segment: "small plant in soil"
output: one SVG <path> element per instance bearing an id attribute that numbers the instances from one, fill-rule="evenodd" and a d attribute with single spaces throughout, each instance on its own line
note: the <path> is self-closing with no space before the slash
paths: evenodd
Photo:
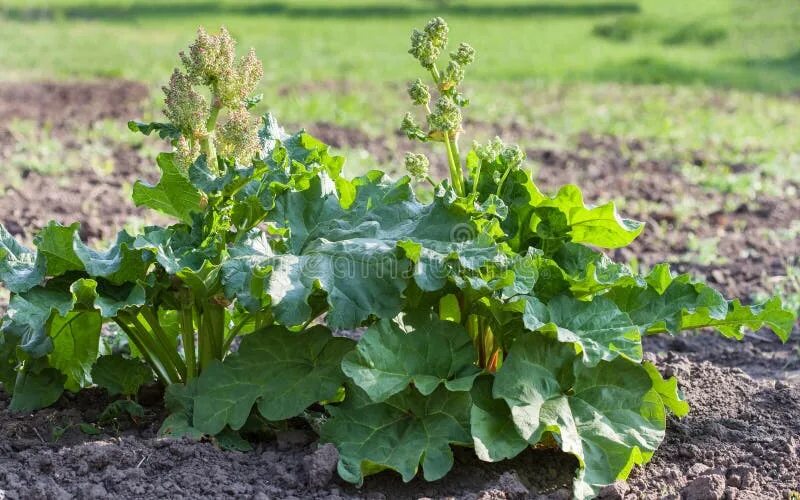
<path id="1" fill-rule="evenodd" d="M 311 415 L 322 439 L 339 449 L 339 475 L 357 485 L 368 475 L 391 468 L 408 481 L 419 473 L 429 482 L 444 477 L 454 464 L 451 446 L 472 447 L 480 460 L 500 462 L 533 447 L 554 447 L 578 457 L 574 497 L 588 498 L 650 459 L 664 437 L 666 413 L 684 416 L 689 410 L 674 378 L 664 379 L 654 365 L 643 360 L 642 336 L 710 327 L 729 339 L 742 339 L 744 329 L 769 328 L 785 342 L 796 319 L 776 298 L 751 306 L 728 300 L 706 285 L 659 264 L 642 276 L 602 252 L 628 245 L 644 230 L 641 223 L 620 217 L 612 204 L 587 206 L 578 187 L 568 184 L 553 194 L 541 193 L 526 168 L 524 151 L 498 138 L 461 151 L 462 116 L 469 102 L 460 85 L 475 59 L 475 50 L 463 43 L 448 52 L 448 25 L 438 17 L 411 36 L 411 52 L 426 76 L 409 84 L 409 96 L 418 113 L 404 116 L 401 127 L 407 136 L 438 149 L 447 161 L 449 177 L 436 180 L 426 154 L 411 151 L 405 158 L 408 175 L 393 181 L 376 169 L 354 179 L 342 175 L 343 159 L 305 131 L 287 134 L 270 114 L 258 121 L 249 112 L 262 68 L 252 51 L 239 60 L 229 33 L 209 34 L 202 30 L 165 87 L 165 123 L 129 123 L 130 129 L 170 141 L 173 151 L 157 157 L 162 176 L 157 185 L 135 184 L 132 201 L 175 218 L 174 225 L 146 227 L 140 234 L 121 232 L 112 246 L 98 251 L 81 242 L 79 224 L 50 223 L 34 237 L 35 249 L 25 248 L 0 226 L 0 279 L 11 294 L 0 337 L 0 382 L 12 395 L 11 410 L 29 411 L 52 404 L 64 393 L 95 385 L 127 397 L 154 377 L 166 386 L 165 403 L 171 413 L 160 430 L 166 436 L 214 437 L 216 443 L 245 448 L 239 433 L 253 426 Z M 418 184 L 433 191 L 433 201 L 423 204 L 415 194 Z M 359 329 L 361 336 L 333 334 Z"/>

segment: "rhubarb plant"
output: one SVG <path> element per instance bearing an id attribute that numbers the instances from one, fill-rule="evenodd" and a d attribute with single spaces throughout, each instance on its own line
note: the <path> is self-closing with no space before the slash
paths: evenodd
<path id="1" fill-rule="evenodd" d="M 245 447 L 239 433 L 256 424 L 308 416 L 323 440 L 339 448 L 339 476 L 357 485 L 380 470 L 394 470 L 408 482 L 419 473 L 428 481 L 443 478 L 453 465 L 452 445 L 472 447 L 479 459 L 494 462 L 514 457 L 531 447 L 556 447 L 577 457 L 574 497 L 588 498 L 650 459 L 664 437 L 667 412 L 683 417 L 689 410 L 674 378 L 665 379 L 643 356 L 642 336 L 710 327 L 730 339 L 742 339 L 744 330 L 767 327 L 785 342 L 797 319 L 775 299 L 747 306 L 661 264 L 641 275 L 602 252 L 628 245 L 643 232 L 643 224 L 620 216 L 612 204 L 588 206 L 579 188 L 568 184 L 553 194 L 542 193 L 525 167 L 523 149 L 496 139 L 461 151 L 462 116 L 469 103 L 460 86 L 476 52 L 464 42 L 448 54 L 448 25 L 438 17 L 412 35 L 410 52 L 427 75 L 409 84 L 409 97 L 425 120 L 408 113 L 400 125 L 407 137 L 439 149 L 449 167 L 447 179 L 435 179 L 427 154 L 409 151 L 404 162 L 409 174 L 393 181 L 376 169 L 354 179 L 343 175 L 344 159 L 305 131 L 289 134 L 268 114 L 257 124 L 248 111 L 259 100 L 252 95 L 263 70 L 252 52 L 238 61 L 230 34 L 200 32 L 165 89 L 165 123 L 130 122 L 131 131 L 160 135 L 174 150 L 156 158 L 162 177 L 156 185 L 135 184 L 132 201 L 176 219 L 174 225 L 148 227 L 135 236 L 123 231 L 108 249 L 94 250 L 80 240 L 80 226 L 52 222 L 38 233 L 30 250 L 0 226 L 0 280 L 12 294 L 0 336 L 0 383 L 12 395 L 11 410 L 28 411 L 54 403 L 65 390 L 76 391 L 95 384 L 128 397 L 153 378 L 166 386 L 165 404 L 171 413 L 160 430 L 166 436 L 214 437 L 217 443 Z M 422 202 L 416 193 L 432 189 L 432 201 Z"/>

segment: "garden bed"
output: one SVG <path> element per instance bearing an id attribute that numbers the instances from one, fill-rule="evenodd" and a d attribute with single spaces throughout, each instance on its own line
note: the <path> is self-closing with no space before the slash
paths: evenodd
<path id="1" fill-rule="evenodd" d="M 136 422 L 125 420 L 95 430 L 80 424 L 94 424 L 109 398 L 100 390 L 90 390 L 64 397 L 53 407 L 26 416 L 7 412 L 8 398 L 0 393 L 0 492 L 10 498 L 138 496 L 191 497 L 214 495 L 267 498 L 399 498 L 441 497 L 474 498 L 512 498 L 545 495 L 549 498 L 567 498 L 576 462 L 572 457 L 550 450 L 530 450 L 513 460 L 490 465 L 479 461 L 467 450 L 456 450 L 456 466 L 446 478 L 430 484 L 418 479 L 404 485 L 392 472 L 370 477 L 360 491 L 335 476 L 336 455 L 330 447 L 318 448 L 314 434 L 298 422 L 246 453 L 221 451 L 212 444 L 160 439 L 154 436 L 165 414 L 160 397 L 142 394 L 145 416 Z M 644 351 L 656 352 L 655 360 L 663 373 L 678 375 L 692 410 L 687 418 L 669 421 L 666 438 L 649 465 L 633 473 L 628 485 L 606 489 L 609 496 L 659 497 L 682 494 L 689 498 L 785 498 L 800 488 L 800 360 L 796 334 L 786 346 L 756 333 L 737 343 L 705 335 L 647 338 Z M 800 217 L 800 200 L 795 196 L 762 195 L 748 199 L 698 186 L 677 172 L 674 160 L 649 158 L 643 143 L 611 137 L 584 136 L 570 149 L 530 148 L 527 153 L 538 165 L 542 188 L 550 190 L 568 181 L 583 185 L 587 200 L 606 200 L 621 195 L 647 201 L 646 207 L 625 206 L 623 212 L 650 223 L 645 235 L 630 248 L 644 266 L 671 256 L 677 270 L 706 276 L 728 296 L 754 297 L 769 292 L 788 266 L 797 266 L 800 244 L 797 237 L 779 237 Z M 84 219 L 83 237 L 108 241 L 129 218 L 141 215 L 127 200 L 126 186 L 136 178 L 157 176 L 149 162 L 130 144 L 112 145 L 116 169 L 108 174 L 82 168 L 66 172 L 59 178 L 36 172 L 25 173 L 25 190 L 11 189 L 0 197 L 0 221 L 14 234 L 28 236 L 55 214 L 65 223 Z M 0 87 L 0 124 L 15 118 L 62 124 L 81 116 L 83 120 L 124 119 L 135 115 L 146 94 L 138 85 L 108 82 L 76 86 L 53 84 Z M 360 146 L 396 160 L 383 143 L 366 140 L 360 133 L 326 124 L 313 132 L 337 146 Z M 690 230 L 698 241 L 716 241 L 715 253 L 727 260 L 713 265 L 714 272 L 682 236 Z M 694 200 L 696 211 L 689 218 L 675 209 L 686 199 Z M 0 147 L 10 147 L 13 136 L 0 126 Z M 96 116 L 76 105 L 91 98 Z M 69 133 L 56 127 L 54 134 L 69 143 Z M 674 231 L 658 231 L 660 222 L 677 227 Z M 714 168 L 698 155 L 697 168 Z M 35 202 L 25 193 L 38 193 Z M 696 224 L 700 217 L 712 222 Z"/>

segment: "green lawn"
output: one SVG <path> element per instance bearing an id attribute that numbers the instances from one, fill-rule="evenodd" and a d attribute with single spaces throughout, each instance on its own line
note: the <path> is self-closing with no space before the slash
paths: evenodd
<path id="1" fill-rule="evenodd" d="M 120 77 L 143 81 L 155 88 L 165 81 L 177 60 L 176 53 L 190 42 L 197 26 L 227 26 L 243 47 L 254 46 L 265 65 L 263 108 L 275 111 L 283 121 L 293 123 L 334 122 L 382 135 L 394 130 L 407 104 L 403 98 L 403 83 L 421 72 L 406 52 L 409 32 L 437 13 L 450 21 L 452 42 L 467 39 L 478 49 L 478 58 L 467 76 L 473 104 L 470 116 L 483 121 L 516 121 L 550 130 L 566 137 L 585 131 L 620 134 L 656 140 L 660 145 L 685 149 L 733 145 L 733 157 L 743 150 L 786 172 L 800 146 L 800 100 L 783 96 L 800 92 L 800 2 L 785 0 L 672 0 L 549 0 L 452 0 L 443 8 L 438 2 L 417 0 L 261 1 L 5 0 L 0 10 L 0 32 L 14 35 L 0 38 L 0 79 L 12 80 Z M 157 92 L 151 114 L 158 113 Z"/>

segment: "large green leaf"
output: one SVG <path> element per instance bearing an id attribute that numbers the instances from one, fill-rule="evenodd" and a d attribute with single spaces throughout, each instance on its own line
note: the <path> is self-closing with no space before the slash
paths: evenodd
<path id="1" fill-rule="evenodd" d="M 13 295 L 10 299 L 3 328 L 5 334 L 17 338 L 21 349 L 33 357 L 40 357 L 49 353 L 52 348 L 52 341 L 47 332 L 47 324 L 52 315 L 66 316 L 73 309 L 73 298 L 71 294 L 65 291 L 38 286 L 26 292 Z"/>
<path id="2" fill-rule="evenodd" d="M 83 263 L 76 253 L 73 247 L 74 239 L 79 238 L 78 233 L 80 226 L 79 222 L 65 227 L 57 222 L 52 221 L 35 236 L 34 241 L 39 255 L 46 260 L 46 275 L 51 276 L 59 276 L 69 271 L 82 271 L 84 267 Z"/>
<path id="3" fill-rule="evenodd" d="M 653 383 L 653 387 L 660 397 L 666 408 L 678 417 L 683 417 L 689 414 L 689 405 L 685 400 L 682 393 L 678 387 L 677 379 L 673 377 L 665 380 L 655 366 L 651 362 L 646 362 L 642 364 L 650 376 Z"/>
<path id="4" fill-rule="evenodd" d="M 42 283 L 46 273 L 46 266 L 43 259 L 38 258 L 37 254 L 22 245 L 0 224 L 0 282 L 9 290 L 14 293 L 19 293 L 27 291 Z"/>
<path id="5" fill-rule="evenodd" d="M 622 280 L 632 278 L 633 274 L 629 268 L 623 264 L 615 263 L 604 254 L 596 251 L 584 245 L 570 242 L 563 245 L 555 254 L 553 259 L 563 271 L 563 276 L 569 283 L 572 294 L 577 297 L 588 297 L 605 291 Z"/>
<path id="6" fill-rule="evenodd" d="M 170 274 L 175 274 L 180 270 L 186 267 L 196 267 L 197 258 L 194 251 L 198 243 L 190 232 L 188 226 L 179 225 L 166 228 L 152 226 L 146 227 L 143 234 L 137 235 L 132 246 L 139 250 L 147 250 L 155 254 L 156 261 Z"/>
<path id="7" fill-rule="evenodd" d="M 795 313 L 783 308 L 779 298 L 774 298 L 762 305 L 744 306 L 737 300 L 728 302 L 720 293 L 703 283 L 696 282 L 687 274 L 673 276 L 666 264 L 661 264 L 653 269 L 643 284 L 629 280 L 624 280 L 612 288 L 606 296 L 617 304 L 620 309 L 626 313 L 643 333 L 676 332 L 712 326 L 726 337 L 742 339 L 744 328 L 756 330 L 764 326 L 769 327 L 783 342 L 788 339 L 796 319 Z"/>
<path id="8" fill-rule="evenodd" d="M 197 379 L 197 394 L 193 405 L 194 427 L 208 434 L 217 434 L 227 425 L 236 430 L 242 427 L 255 404 L 261 415 L 270 420 L 280 420 L 296 416 L 313 403 L 334 397 L 346 379 L 340 367 L 343 356 L 353 348 L 354 343 L 350 339 L 332 337 L 326 328 L 319 326 L 300 333 L 292 332 L 275 325 L 244 337 L 240 349 L 221 363 L 212 364 Z"/>
<path id="9" fill-rule="evenodd" d="M 362 484 L 364 476 L 389 468 L 400 473 L 404 481 L 408 482 L 415 476 L 421 461 L 425 480 L 432 481 L 442 478 L 453 466 L 453 457 L 450 444 L 468 445 L 472 442 L 469 425 L 470 396 L 468 392 L 451 392 L 441 386 L 428 396 L 424 396 L 411 387 L 383 402 L 374 402 L 357 386 L 349 386 L 344 404 L 327 406 L 331 417 L 321 429 L 321 441 L 334 443 L 340 453 L 338 471 L 340 476 L 351 483 Z"/>
<path id="10" fill-rule="evenodd" d="M 559 295 L 545 304 L 535 297 L 529 296 L 524 299 L 523 323 L 528 330 L 551 333 L 563 342 L 575 343 L 581 347 L 582 357 L 588 365 L 593 366 L 602 360 L 609 361 L 620 355 L 625 356 L 632 360 L 640 361 L 643 354 L 639 329 L 631 321 L 629 317 L 616 306 L 614 302 L 602 296 L 595 297 L 592 301 L 581 301 L 567 295 Z"/>
<path id="11" fill-rule="evenodd" d="M 163 422 L 158 432 L 158 436 L 163 436 L 177 438 L 188 438 L 198 440 L 204 437 L 203 432 L 193 427 L 192 422 L 193 418 L 192 416 L 194 400 L 197 394 L 197 379 L 193 379 L 186 384 L 171 384 L 165 389 L 164 400 L 165 407 L 170 414 Z"/>
<path id="12" fill-rule="evenodd" d="M 501 369 L 497 372 L 493 390 L 494 397 L 504 399 L 511 409 L 511 418 L 519 434 L 531 444 L 538 443 L 549 434 L 553 435 L 563 450 L 576 456 L 581 464 L 574 483 L 574 496 L 579 499 L 594 497 L 602 487 L 627 477 L 634 465 L 646 463 L 663 438 L 665 426 L 664 405 L 647 370 L 640 364 L 621 358 L 589 367 L 576 355 L 574 346 L 541 336 L 523 336 L 514 343 Z"/>
<path id="13" fill-rule="evenodd" d="M 56 369 L 48 366 L 44 363 L 38 361 L 34 363 L 29 362 L 27 366 L 17 373 L 16 382 L 13 389 L 13 393 L 9 408 L 12 412 L 30 412 L 50 405 L 57 401 L 63 392 L 66 376 Z"/>
<path id="14" fill-rule="evenodd" d="M 168 215 L 173 216 L 184 222 L 191 222 L 191 213 L 200 211 L 201 196 L 199 191 L 192 185 L 187 176 L 174 162 L 174 155 L 170 153 L 163 153 L 158 155 L 157 162 L 162 174 L 161 178 L 155 186 L 151 186 L 139 181 L 133 186 L 133 201 L 138 206 L 146 206 Z"/>
<path id="15" fill-rule="evenodd" d="M 311 310 L 307 300 L 317 289 L 326 292 L 330 309 L 326 321 L 331 327 L 352 328 L 371 316 L 390 318 L 400 313 L 403 292 L 409 283 L 412 266 L 415 281 L 424 289 L 437 289 L 447 281 L 450 266 L 474 268 L 496 257 L 497 251 L 491 240 L 481 238 L 468 208 L 440 196 L 427 206 L 416 201 L 407 177 L 393 183 L 382 182 L 382 174 L 374 172 L 353 181 L 356 191 L 354 201 L 344 210 L 336 193 L 325 188 L 320 178 L 314 178 L 306 191 L 289 191 L 278 197 L 271 219 L 277 226 L 288 229 L 289 234 L 284 243 L 286 251 L 264 260 L 260 267 L 271 267 L 272 271 L 267 281 L 266 291 L 272 298 L 276 316 L 281 323 L 295 325 L 308 321 Z"/>
<path id="16" fill-rule="evenodd" d="M 50 326 L 50 336 L 54 347 L 48 358 L 51 366 L 61 371 L 66 377 L 64 388 L 74 392 L 92 384 L 92 366 L 97 360 L 102 322 L 100 314 L 93 311 L 70 312 L 66 317 L 55 315 Z"/>
<path id="17" fill-rule="evenodd" d="M 536 206 L 536 215 L 531 222 L 532 229 L 538 233 L 545 229 L 543 223 L 547 223 L 546 236 L 549 239 L 564 237 L 575 243 L 583 243 L 603 248 L 617 248 L 627 246 L 640 234 L 644 227 L 642 223 L 620 217 L 613 203 L 595 207 L 585 206 L 580 188 L 573 185 L 567 185 L 562 187 L 555 196 L 546 199 Z M 554 209 L 561 214 L 557 218 Z"/>
<path id="18" fill-rule="evenodd" d="M 489 462 L 495 462 L 515 457 L 527 447 L 528 443 L 520 434 L 512 423 L 511 411 L 504 399 L 497 399 L 493 396 L 492 387 L 494 377 L 490 375 L 484 375 L 476 380 L 471 392 L 473 403 L 470 416 L 471 430 L 475 452 L 479 459 Z"/>
<path id="19" fill-rule="evenodd" d="M 97 385 L 105 389 L 113 396 L 119 394 L 126 396 L 135 396 L 139 388 L 153 380 L 153 372 L 147 365 L 137 359 L 126 358 L 119 354 L 100 356 L 92 369 L 91 374 L 93 382 Z"/>
<path id="20" fill-rule="evenodd" d="M 70 287 L 74 302 L 84 308 L 99 310 L 103 318 L 113 318 L 120 310 L 135 308 L 144 305 L 146 293 L 142 285 L 131 283 L 115 286 L 101 280 L 100 282 L 89 278 L 82 278 L 74 282 Z"/>
<path id="21" fill-rule="evenodd" d="M 87 273 L 92 277 L 103 278 L 116 285 L 143 279 L 151 262 L 150 255 L 144 254 L 142 250 L 132 248 L 136 239 L 123 230 L 117 236 L 116 243 L 104 251 L 93 250 L 84 244 L 76 233 L 73 245 L 75 253 L 82 263 Z"/>
<path id="22" fill-rule="evenodd" d="M 406 333 L 390 320 L 383 320 L 368 329 L 358 343 L 356 349 L 344 357 L 341 369 L 375 402 L 383 401 L 413 384 L 423 395 L 430 395 L 440 384 L 452 391 L 469 391 L 480 370 L 475 364 L 477 354 L 471 339 L 463 327 L 450 321 L 430 320 L 417 326 L 414 331 Z"/>

